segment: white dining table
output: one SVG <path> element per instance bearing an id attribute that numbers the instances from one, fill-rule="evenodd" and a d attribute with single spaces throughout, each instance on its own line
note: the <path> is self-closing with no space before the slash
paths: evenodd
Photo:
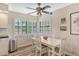
<path id="1" fill-rule="evenodd" d="M 56 46 L 60 44 L 61 44 L 61 40 L 60 39 L 52 38 L 48 38 L 47 40 L 43 39 L 40 40 L 41 44 L 43 44 L 51 48 L 52 47 Z M 33 40 L 37 40 L 38 42 L 38 39 L 34 37 L 32 37 Z"/>
<path id="2" fill-rule="evenodd" d="M 61 39 L 51 38 L 46 39 L 48 40 L 42 39 L 38 40 L 38 39 L 34 37 L 31 39 L 36 40 L 42 42 L 40 43 L 46 46 L 49 46 L 47 47 L 51 48 L 53 54 L 51 55 L 55 55 L 54 48 L 59 46 L 60 50 L 61 48 Z M 50 56 L 50 53 L 49 53 L 47 54 Z M 56 54 L 61 55 L 61 53 L 57 54 L 59 53 Z M 49 52 L 50 52 L 50 50 L 49 48 Z"/>

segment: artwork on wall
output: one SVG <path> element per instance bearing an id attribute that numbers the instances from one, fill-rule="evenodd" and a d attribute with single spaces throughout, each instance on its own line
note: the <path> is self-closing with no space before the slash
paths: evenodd
<path id="1" fill-rule="evenodd" d="M 61 19 L 61 24 L 66 24 L 66 18 L 64 17 L 62 18 Z"/>
<path id="2" fill-rule="evenodd" d="M 70 16 L 70 34 L 74 34 L 79 35 L 79 12 L 74 12 L 76 13 L 71 13 Z"/>
<path id="3" fill-rule="evenodd" d="M 60 26 L 60 31 L 67 31 L 67 26 Z"/>
<path id="4" fill-rule="evenodd" d="M 60 30 L 61 31 L 67 31 L 66 21 L 66 17 L 62 17 L 64 18 L 61 18 L 60 25 L 61 23 Z"/>

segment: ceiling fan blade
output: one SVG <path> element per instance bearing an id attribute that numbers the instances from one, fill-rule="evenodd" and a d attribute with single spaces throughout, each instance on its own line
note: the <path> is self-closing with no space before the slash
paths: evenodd
<path id="1" fill-rule="evenodd" d="M 48 5 L 46 5 L 46 6 L 42 8 L 44 10 L 48 8 L 52 8 Z"/>
<path id="2" fill-rule="evenodd" d="M 44 11 L 41 12 L 52 15 L 52 12 Z"/>
<path id="3" fill-rule="evenodd" d="M 31 14 L 37 12 L 35 11 L 33 12 L 32 12 L 26 14 Z"/>
<path id="4" fill-rule="evenodd" d="M 34 10 L 37 10 L 35 9 L 30 7 L 26 7 L 26 8 Z"/>

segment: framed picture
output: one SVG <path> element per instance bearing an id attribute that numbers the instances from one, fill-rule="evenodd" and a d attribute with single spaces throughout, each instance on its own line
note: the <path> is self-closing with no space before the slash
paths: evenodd
<path id="1" fill-rule="evenodd" d="M 74 12 L 76 13 L 71 13 L 70 16 L 70 34 L 72 34 L 79 35 L 79 12 Z"/>
<path id="2" fill-rule="evenodd" d="M 60 30 L 63 31 L 67 31 L 67 26 L 60 26 Z"/>
<path id="3" fill-rule="evenodd" d="M 61 24 L 66 24 L 66 18 L 64 17 L 62 18 L 61 19 Z"/>

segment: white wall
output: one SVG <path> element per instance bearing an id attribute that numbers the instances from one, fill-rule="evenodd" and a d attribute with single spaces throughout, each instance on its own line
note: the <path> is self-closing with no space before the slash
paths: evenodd
<path id="1" fill-rule="evenodd" d="M 65 42 L 66 43 L 65 48 L 66 46 L 66 51 L 70 52 L 76 55 L 79 55 L 79 43 L 78 45 L 79 41 L 79 35 L 71 35 L 70 32 L 70 13 L 77 12 L 79 11 L 79 4 L 73 4 L 64 8 L 62 8 L 58 10 L 56 10 L 53 14 L 54 25 L 55 27 L 54 26 L 55 30 L 55 35 L 58 37 L 63 38 L 67 38 Z M 67 31 L 60 31 L 60 22 L 61 18 L 64 18 L 62 17 L 66 17 L 66 19 Z"/>
<path id="2" fill-rule="evenodd" d="M 7 35 L 8 33 L 8 28 L 0 28 L 0 35 Z M 8 6 L 4 4 L 1 4 L 0 2 L 0 10 L 5 11 L 9 10 L 8 9 Z"/>

